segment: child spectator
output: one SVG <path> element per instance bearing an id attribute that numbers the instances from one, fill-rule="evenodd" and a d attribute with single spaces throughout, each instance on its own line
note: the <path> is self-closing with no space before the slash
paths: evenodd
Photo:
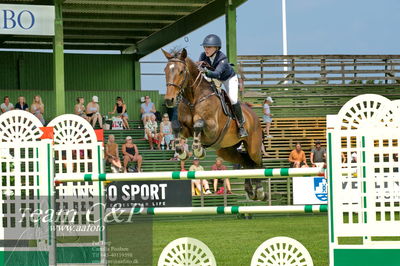
<path id="1" fill-rule="evenodd" d="M 263 110 L 264 108 L 263 115 L 263 122 L 267 124 L 266 125 L 264 132 L 265 133 L 267 138 L 271 138 L 274 136 L 270 135 L 270 128 L 272 121 L 272 115 L 270 110 L 270 106 L 273 102 L 273 101 L 271 97 L 267 97 L 264 101 L 264 103 Z"/>
<path id="2" fill-rule="evenodd" d="M 87 118 L 85 111 L 86 112 L 84 104 L 84 99 L 83 97 L 79 97 L 76 99 L 77 103 L 74 108 L 74 114 L 75 114 L 87 120 L 88 120 L 88 116 Z"/>
<path id="3" fill-rule="evenodd" d="M 170 120 L 169 122 L 169 117 L 167 113 L 166 112 L 163 116 L 162 122 L 160 124 L 160 138 L 163 145 L 165 145 L 167 150 L 169 150 L 170 144 L 171 146 L 174 140 L 174 136 L 172 132 L 172 126 Z"/>
<path id="4" fill-rule="evenodd" d="M 2 113 L 5 113 L 6 112 L 14 109 L 14 106 L 11 102 L 10 104 L 10 100 L 8 96 L 5 96 L 4 99 L 4 101 L 0 106 Z"/>
<path id="5" fill-rule="evenodd" d="M 295 149 L 291 151 L 290 155 L 289 156 L 289 162 L 291 163 L 291 167 L 296 168 L 301 168 L 308 167 L 305 154 L 301 147 L 301 143 L 297 143 Z"/>
<path id="6" fill-rule="evenodd" d="M 15 109 L 27 111 L 29 110 L 28 104 L 26 102 L 25 97 L 21 96 L 17 98 L 19 99 L 18 100 L 15 106 Z"/>
<path id="7" fill-rule="evenodd" d="M 95 128 L 96 122 L 99 121 L 99 125 L 101 129 L 103 126 L 102 121 L 102 117 L 100 113 L 100 108 L 99 103 L 98 105 L 99 100 L 97 96 L 93 96 L 91 102 L 89 102 L 86 108 L 86 114 L 89 119 L 87 120 L 92 123 L 93 128 Z"/>
<path id="8" fill-rule="evenodd" d="M 123 127 L 126 129 L 129 129 L 128 117 L 126 105 L 123 100 L 122 97 L 117 97 L 116 99 L 116 103 L 112 112 L 109 112 L 109 114 L 114 114 L 117 112 L 118 117 L 122 119 L 123 123 Z"/>
<path id="9" fill-rule="evenodd" d="M 315 148 L 311 150 L 310 157 L 310 161 L 312 165 L 312 167 L 325 167 L 326 157 L 326 152 L 325 148 L 321 147 L 321 142 L 318 140 L 316 140 L 315 143 Z"/>
<path id="10" fill-rule="evenodd" d="M 124 171 L 126 174 L 129 162 L 137 162 L 137 171 L 141 173 L 142 157 L 139 153 L 137 146 L 133 143 L 132 138 L 133 137 L 127 136 L 125 142 L 126 143 L 122 145 L 122 152 L 124 156 Z"/>
<path id="11" fill-rule="evenodd" d="M 181 149 L 185 151 L 187 155 L 187 159 L 188 158 L 192 156 L 192 152 L 189 151 L 189 147 L 187 143 L 186 144 L 186 139 L 183 137 L 182 136 L 179 140 L 179 144 L 181 148 Z M 186 171 L 185 166 L 185 160 L 181 160 L 179 159 L 178 155 L 179 155 L 176 151 L 172 160 L 180 160 L 181 172 L 182 171 Z"/>
<path id="12" fill-rule="evenodd" d="M 152 114 L 153 116 L 156 112 L 156 109 L 154 103 L 152 103 L 150 98 L 149 96 L 145 96 L 145 102 L 141 104 L 141 109 L 142 119 L 143 125 L 145 125 L 147 120 L 149 120 L 151 116 Z"/>
<path id="13" fill-rule="evenodd" d="M 204 188 L 205 194 L 212 194 L 209 188 L 209 185 L 207 180 L 203 179 L 195 179 L 197 180 L 192 180 L 192 195 L 200 195 L 201 193 L 202 187 Z M 189 171 L 204 171 L 204 168 L 199 164 L 199 160 L 198 158 L 194 158 L 193 161 L 193 165 L 190 166 Z"/>
<path id="14" fill-rule="evenodd" d="M 150 147 L 151 150 L 154 150 L 153 143 L 156 143 L 158 147 L 159 151 L 161 149 L 160 147 L 161 139 L 160 141 L 160 136 L 157 132 L 157 130 L 158 126 L 156 121 L 155 120 L 155 116 L 153 113 L 150 117 L 150 120 L 147 121 L 144 128 L 145 128 L 145 139 L 148 140 Z"/>
<path id="15" fill-rule="evenodd" d="M 115 143 L 115 139 L 114 135 L 109 135 L 108 137 L 108 141 L 105 147 L 105 157 L 107 162 L 111 164 L 111 168 L 112 172 L 116 173 L 117 172 L 122 172 L 123 170 L 119 156 L 118 145 L 119 144 Z"/>
<path id="16" fill-rule="evenodd" d="M 43 117 L 44 111 L 44 105 L 40 96 L 36 95 L 38 96 L 34 96 L 33 101 L 30 108 L 30 112 L 36 116 L 40 121 L 43 125 L 45 125 L 45 121 Z"/>
<path id="17" fill-rule="evenodd" d="M 214 165 L 211 166 L 211 170 L 214 171 L 228 170 L 227 169 L 225 165 L 223 165 L 223 159 L 219 157 L 217 157 Z M 221 186 L 219 190 L 217 190 L 219 181 L 221 179 L 214 179 L 213 183 L 214 191 L 215 193 L 219 194 L 223 194 L 224 192 L 224 186 L 222 183 L 222 188 Z M 231 190 L 231 186 L 229 178 L 225 178 L 224 181 L 226 185 L 227 190 L 227 194 L 232 194 Z"/>

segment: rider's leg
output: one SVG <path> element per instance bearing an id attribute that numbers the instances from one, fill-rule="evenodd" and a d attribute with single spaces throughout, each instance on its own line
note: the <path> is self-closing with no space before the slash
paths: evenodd
<path id="1" fill-rule="evenodd" d="M 246 137 L 249 135 L 244 127 L 245 120 L 243 114 L 240 102 L 238 100 L 238 91 L 239 85 L 237 76 L 236 75 L 229 79 L 224 82 L 224 87 L 225 87 L 227 91 L 232 104 L 233 110 L 238 122 L 239 126 L 239 135 L 241 138 Z"/>

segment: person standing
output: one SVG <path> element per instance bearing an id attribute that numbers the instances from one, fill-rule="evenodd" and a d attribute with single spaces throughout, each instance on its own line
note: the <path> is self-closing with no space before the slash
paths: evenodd
<path id="1" fill-rule="evenodd" d="M 263 110 L 263 121 L 266 125 L 264 132 L 265 133 L 267 138 L 271 138 L 274 136 L 270 135 L 270 129 L 272 121 L 272 115 L 270 110 L 270 106 L 273 102 L 272 98 L 271 97 L 267 97 L 264 101 Z"/>

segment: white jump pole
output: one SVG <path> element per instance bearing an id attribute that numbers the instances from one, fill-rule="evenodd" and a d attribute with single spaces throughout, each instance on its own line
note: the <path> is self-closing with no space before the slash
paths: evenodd
<path id="1" fill-rule="evenodd" d="M 296 206 L 231 206 L 223 207 L 225 206 L 211 207 L 153 207 L 149 208 L 113 209 L 108 209 L 107 212 L 110 213 L 114 213 L 130 215 L 153 215 L 157 216 L 168 215 L 206 215 L 229 214 L 261 214 L 284 213 L 316 213 L 327 212 L 327 205 L 298 205 Z"/>
<path id="2" fill-rule="evenodd" d="M 204 179 L 227 178 L 238 178 L 242 179 L 251 178 L 287 177 L 310 176 L 324 176 L 324 168 L 272 168 L 270 169 L 255 169 L 237 170 L 215 171 L 193 171 L 183 172 L 179 171 L 169 172 L 152 172 L 130 173 L 114 173 L 92 174 L 57 174 L 54 180 L 56 184 L 67 182 L 104 181 L 149 181 L 172 180 L 183 180 Z"/>

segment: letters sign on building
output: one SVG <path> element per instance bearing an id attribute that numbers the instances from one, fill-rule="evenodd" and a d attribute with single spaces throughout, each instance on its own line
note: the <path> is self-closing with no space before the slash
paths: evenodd
<path id="1" fill-rule="evenodd" d="M 16 5 L 0 4 L 0 34 L 15 35 L 31 35 L 54 36 L 54 25 L 55 13 L 54 6 L 23 5 Z"/>

